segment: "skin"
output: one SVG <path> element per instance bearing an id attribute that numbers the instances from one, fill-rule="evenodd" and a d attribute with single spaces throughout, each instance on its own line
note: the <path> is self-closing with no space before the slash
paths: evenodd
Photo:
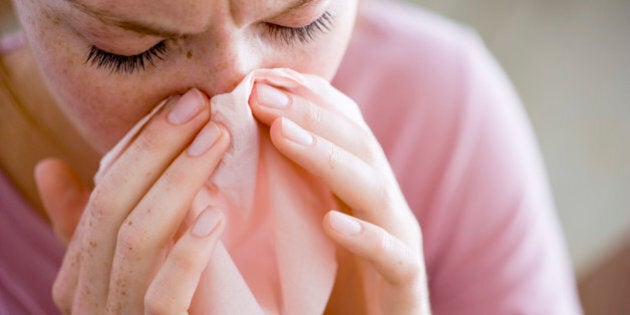
<path id="1" fill-rule="evenodd" d="M 256 118 L 270 127 L 270 137 L 280 153 L 321 178 L 348 208 L 329 212 L 323 219 L 323 230 L 347 252 L 343 259 L 352 271 L 341 271 L 329 305 L 330 312 L 358 311 L 392 314 L 427 314 L 429 310 L 420 229 L 398 186 L 380 146 L 360 116 L 357 104 L 329 84 L 340 62 L 352 32 L 358 1 L 318 1 L 296 8 L 287 8 L 287 1 L 243 1 L 209 0 L 157 1 L 129 0 L 100 1 L 94 0 L 72 1 L 102 13 L 99 19 L 65 0 L 27 0 L 14 3 L 36 60 L 61 111 L 95 152 L 104 154 L 142 117 L 165 98 L 175 95 L 158 115 L 154 116 L 95 188 L 85 186 L 72 166 L 54 158 L 39 162 L 35 174 L 42 201 L 59 236 L 70 243 L 53 290 L 54 300 L 64 313 L 195 313 L 190 308 L 201 273 L 208 262 L 223 228 L 221 209 L 207 209 L 198 220 L 207 232 L 200 236 L 194 224 L 176 236 L 195 193 L 218 165 L 231 140 L 228 130 L 212 122 L 208 107 L 209 97 L 229 91 L 249 72 L 258 68 L 290 67 L 304 80 L 299 90 L 256 84 L 249 103 Z M 114 73 L 85 62 L 90 45 L 120 55 L 136 55 L 163 40 L 167 40 L 168 54 L 154 65 L 133 73 Z M 269 35 L 268 23 L 297 28 L 309 24 L 327 11 L 334 12 L 334 25 L 329 32 L 318 34 L 312 42 L 287 44 Z M 140 18 L 140 22 L 172 30 L 177 39 L 122 29 L 127 20 Z M 199 105 L 196 115 L 185 122 L 175 123 L 168 118 L 174 107 L 187 102 Z M 272 90 L 287 96 L 290 104 L 281 109 L 266 106 L 266 97 Z M 356 299 L 343 298 L 343 276 L 354 275 L 350 287 L 361 292 Z M 196 138 L 213 143 L 200 157 L 191 153 Z M 353 114 L 340 114 L 333 107 L 352 109 Z M 165 253 L 164 249 L 170 241 L 176 245 Z M 150 214 L 155 208 L 163 215 L 156 217 Z M 304 144 L 294 139 L 311 139 Z"/>
<path id="2" fill-rule="evenodd" d="M 352 29 L 357 3 L 353 1 L 327 1 L 290 12 L 302 18 L 273 16 L 282 13 L 285 1 L 264 1 L 260 5 L 232 4 L 228 1 L 189 0 L 182 2 L 129 0 L 107 1 L 82 0 L 86 7 L 101 9 L 117 20 L 139 19 L 134 12 L 143 12 L 144 23 L 159 25 L 174 25 L 179 32 L 192 34 L 180 39 L 168 41 L 171 47 L 164 61 L 146 71 L 128 75 L 116 75 L 85 63 L 90 45 L 97 44 L 100 49 L 119 54 L 135 54 L 145 51 L 165 38 L 137 33 L 102 23 L 97 19 L 77 9 L 66 0 L 45 1 L 29 0 L 16 2 L 17 11 L 38 63 L 50 88 L 62 109 L 97 152 L 103 154 L 117 142 L 127 130 L 162 100 L 170 95 L 184 92 L 194 86 L 210 96 L 228 92 L 249 72 L 257 68 L 288 67 L 304 73 L 313 73 L 331 80 L 340 62 Z M 265 27 L 259 21 L 268 19 L 289 26 L 302 26 L 311 22 L 322 14 L 326 8 L 336 13 L 335 30 L 308 45 L 295 44 L 291 47 L 270 38 Z M 200 10 L 204 5 L 213 9 Z"/>

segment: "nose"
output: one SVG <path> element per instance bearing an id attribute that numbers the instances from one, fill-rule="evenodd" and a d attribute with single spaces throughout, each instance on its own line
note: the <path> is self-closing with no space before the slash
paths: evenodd
<path id="1" fill-rule="evenodd" d="M 191 79 L 190 85 L 201 90 L 211 97 L 217 94 L 230 92 L 249 72 L 262 66 L 262 50 L 254 45 L 252 40 L 248 39 L 246 33 L 234 28 L 224 30 L 196 38 L 192 44 L 187 62 Z"/>

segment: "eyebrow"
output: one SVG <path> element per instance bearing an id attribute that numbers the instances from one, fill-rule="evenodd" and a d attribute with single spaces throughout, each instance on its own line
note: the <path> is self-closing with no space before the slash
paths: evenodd
<path id="1" fill-rule="evenodd" d="M 137 21 L 127 20 L 121 20 L 111 16 L 108 14 L 94 9 L 77 0 L 65 0 L 77 9 L 97 19 L 106 24 L 110 24 L 121 28 L 141 34 L 157 36 L 167 38 L 182 38 L 185 34 L 177 30 L 165 28 L 161 26 Z M 288 11 L 305 7 L 314 2 L 316 0 L 299 0 L 285 10 Z"/>

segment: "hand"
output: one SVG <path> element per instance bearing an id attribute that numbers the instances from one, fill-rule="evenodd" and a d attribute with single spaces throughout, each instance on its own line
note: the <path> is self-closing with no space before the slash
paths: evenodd
<path id="1" fill-rule="evenodd" d="M 359 260 L 359 283 L 349 289 L 346 280 L 351 277 L 339 274 L 327 310 L 331 312 L 382 314 L 430 314 L 428 294 L 422 249 L 420 228 L 400 190 L 382 149 L 362 118 L 357 104 L 319 77 L 294 73 L 302 82 L 296 86 L 273 87 L 263 82 L 256 83 L 249 103 L 256 118 L 270 127 L 270 133 L 273 144 L 282 154 L 322 180 L 348 208 L 349 214 L 331 210 L 324 218 L 323 227 L 329 237 Z M 340 263 L 340 273 L 346 273 L 346 269 Z"/>
<path id="2" fill-rule="evenodd" d="M 206 267 L 224 226 L 222 213 L 215 209 L 205 209 L 189 227 L 184 222 L 194 196 L 213 172 L 229 145 L 229 135 L 222 126 L 210 121 L 208 98 L 195 89 L 182 96 L 171 98 L 160 112 L 150 119 L 133 141 L 120 155 L 91 193 L 81 184 L 68 166 L 57 160 L 45 160 L 36 167 L 36 177 L 41 197 L 56 230 L 66 240 L 74 233 L 53 288 L 53 297 L 58 307 L 65 313 L 86 314 L 121 313 L 178 314 L 187 313 L 201 274 Z M 73 231 L 78 220 L 77 230 Z"/>

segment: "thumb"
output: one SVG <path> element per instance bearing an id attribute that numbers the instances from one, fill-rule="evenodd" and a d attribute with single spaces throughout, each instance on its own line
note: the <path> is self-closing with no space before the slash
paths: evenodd
<path id="1" fill-rule="evenodd" d="M 88 189 L 81 181 L 75 172 L 66 163 L 59 159 L 53 158 L 48 158 L 39 162 L 35 168 L 34 174 L 39 194 L 45 209 L 52 223 L 53 228 L 60 239 L 67 245 L 73 234 L 88 200 L 90 193 Z"/>

